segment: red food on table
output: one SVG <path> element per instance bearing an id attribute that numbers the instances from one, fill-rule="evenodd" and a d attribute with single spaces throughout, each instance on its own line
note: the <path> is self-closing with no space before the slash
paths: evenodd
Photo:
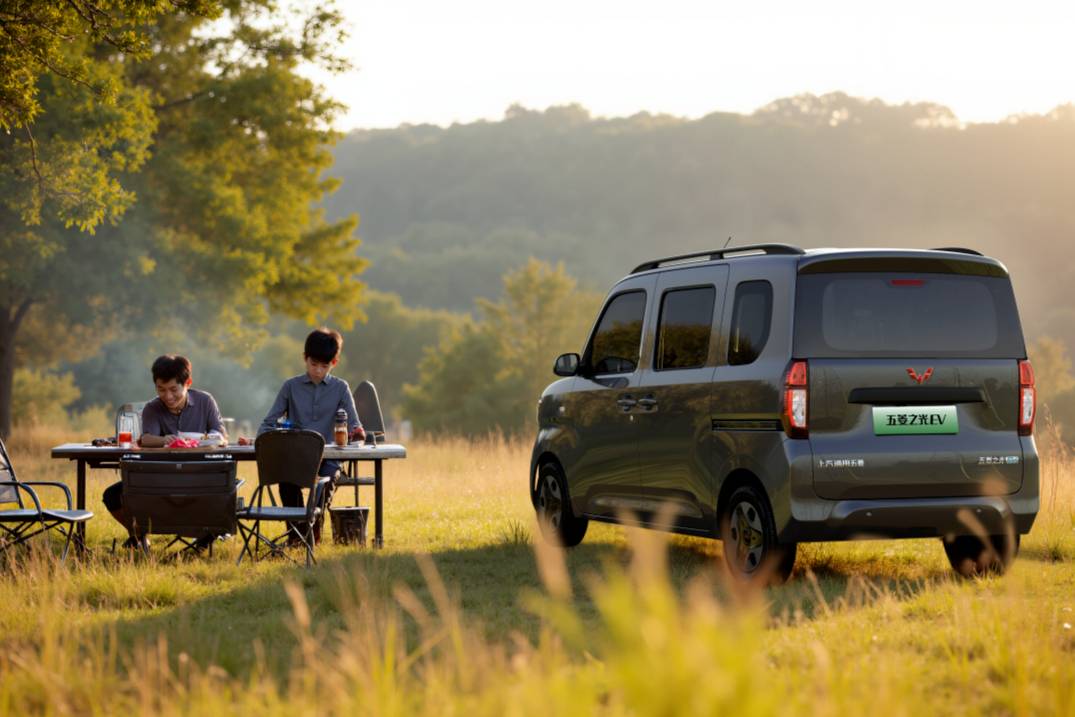
<path id="1" fill-rule="evenodd" d="M 182 438 L 177 438 L 167 445 L 167 448 L 195 448 L 199 447 L 199 440 L 191 438 L 190 439 Z"/>

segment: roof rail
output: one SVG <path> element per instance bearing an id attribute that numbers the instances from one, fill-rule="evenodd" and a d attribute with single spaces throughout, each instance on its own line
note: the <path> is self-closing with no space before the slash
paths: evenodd
<path id="1" fill-rule="evenodd" d="M 630 272 L 632 274 L 655 269 L 668 264 L 686 263 L 692 260 L 705 261 L 711 261 L 735 257 L 741 255 L 769 254 L 776 255 L 801 255 L 806 253 L 801 247 L 785 244 L 755 244 L 716 250 L 712 250 L 664 258 L 643 263 Z"/>
<path id="2" fill-rule="evenodd" d="M 976 250 L 962 247 L 938 247 L 932 249 L 936 251 L 942 251 L 962 253 L 979 256 L 984 256 L 982 253 Z"/>

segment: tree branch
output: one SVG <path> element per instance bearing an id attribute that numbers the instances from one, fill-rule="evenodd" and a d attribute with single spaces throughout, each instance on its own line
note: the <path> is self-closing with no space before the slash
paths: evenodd
<path id="1" fill-rule="evenodd" d="M 26 314 L 34 302 L 33 298 L 27 298 L 18 306 L 12 319 L 10 325 L 11 331 L 14 333 L 19 327 Z"/>
<path id="2" fill-rule="evenodd" d="M 47 189 L 44 178 L 40 170 L 37 154 L 37 145 L 30 128 L 30 123 L 23 126 L 29 140 L 29 144 L 31 153 L 32 167 L 37 179 L 38 189 L 41 194 L 41 201 L 44 201 L 47 193 Z"/>

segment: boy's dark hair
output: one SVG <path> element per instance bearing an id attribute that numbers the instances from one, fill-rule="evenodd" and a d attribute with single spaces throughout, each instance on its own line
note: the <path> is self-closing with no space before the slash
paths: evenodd
<path id="1" fill-rule="evenodd" d="M 168 382 L 173 379 L 184 385 L 191 376 L 192 367 L 190 361 L 184 356 L 169 354 L 160 356 L 153 362 L 151 370 L 154 381 Z"/>
<path id="2" fill-rule="evenodd" d="M 304 356 L 323 363 L 328 363 L 337 358 L 342 348 L 343 338 L 339 332 L 322 326 L 308 335 L 305 341 Z"/>

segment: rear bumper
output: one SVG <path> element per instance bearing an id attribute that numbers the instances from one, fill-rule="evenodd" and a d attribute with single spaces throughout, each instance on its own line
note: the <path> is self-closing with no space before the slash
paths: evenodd
<path id="1" fill-rule="evenodd" d="M 1002 534 L 1010 530 L 1023 535 L 1031 530 L 1039 509 L 1039 464 L 1033 438 L 1022 438 L 1024 473 L 1020 490 L 1009 495 L 932 498 L 827 500 L 816 497 L 807 471 L 797 470 L 792 463 L 790 504 L 786 510 L 774 510 L 775 515 L 787 517 L 777 524 L 781 542 L 802 542 L 878 538 L 918 538 L 973 534 L 983 529 L 990 534 Z"/>
<path id="2" fill-rule="evenodd" d="M 976 533 L 978 524 L 989 534 L 1002 534 L 1011 529 L 1022 535 L 1030 531 L 1038 510 L 1038 498 L 1024 500 L 1007 497 L 976 497 L 943 499 L 854 500 L 833 502 L 828 517 L 821 521 L 800 521 L 792 518 L 781 533 L 781 542 L 800 542 L 879 538 L 923 538 Z"/>

